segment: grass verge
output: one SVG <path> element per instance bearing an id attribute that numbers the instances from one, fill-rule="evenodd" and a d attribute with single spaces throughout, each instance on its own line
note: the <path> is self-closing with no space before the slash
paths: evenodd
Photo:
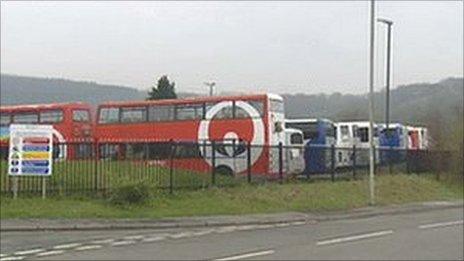
<path id="1" fill-rule="evenodd" d="M 184 191 L 177 192 L 172 195 L 164 194 L 158 194 L 144 205 L 113 206 L 105 200 L 85 197 L 79 198 L 56 197 L 43 200 L 39 198 L 20 198 L 16 200 L 5 197 L 1 197 L 0 212 L 0 218 L 145 218 L 231 214 L 266 213 L 289 211 L 323 211 L 348 209 L 362 207 L 368 205 L 368 184 L 366 179 L 354 181 L 338 181 L 333 183 L 329 181 L 323 181 L 308 183 L 280 184 L 267 184 L 254 186 L 244 185 L 230 188 L 208 189 L 190 192 Z M 454 184 L 436 181 L 433 175 L 383 175 L 376 178 L 377 204 L 384 205 L 423 201 L 463 199 L 464 193 L 462 184 Z"/>

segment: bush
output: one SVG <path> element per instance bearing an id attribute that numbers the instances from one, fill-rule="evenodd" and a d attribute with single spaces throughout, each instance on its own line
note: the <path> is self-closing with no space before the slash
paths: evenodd
<path id="1" fill-rule="evenodd" d="M 137 204 L 141 204 L 145 203 L 151 199 L 153 195 L 154 188 L 150 181 L 145 179 L 137 180 L 132 180 L 124 179 L 120 180 L 114 185 L 109 198 L 110 203 L 117 205 Z"/>

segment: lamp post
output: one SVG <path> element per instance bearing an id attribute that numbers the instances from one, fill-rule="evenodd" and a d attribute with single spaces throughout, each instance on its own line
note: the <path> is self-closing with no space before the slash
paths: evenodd
<path id="1" fill-rule="evenodd" d="M 209 87 L 209 96 L 213 96 L 213 87 L 217 84 L 214 82 L 204 82 L 205 85 Z"/>
<path id="2" fill-rule="evenodd" d="M 385 19 L 380 18 L 376 20 L 379 22 L 387 25 L 387 51 L 386 72 L 386 110 L 385 114 L 386 128 L 386 134 L 388 135 L 389 133 L 388 128 L 389 130 L 390 112 L 390 84 L 391 56 L 391 29 L 393 22 L 393 21 Z"/>
<path id="3" fill-rule="evenodd" d="M 375 200 L 374 167 L 374 153 L 373 132 L 374 128 L 373 119 L 373 113 L 374 107 L 373 103 L 374 79 L 374 66 L 375 28 L 375 1 L 371 0 L 370 11 L 370 30 L 369 53 L 369 133 L 368 131 L 369 137 L 369 180 L 370 204 L 373 205 L 375 204 Z"/>

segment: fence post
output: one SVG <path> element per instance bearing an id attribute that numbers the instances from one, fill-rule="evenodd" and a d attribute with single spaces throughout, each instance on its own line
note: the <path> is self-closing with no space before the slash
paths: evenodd
<path id="1" fill-rule="evenodd" d="M 95 187 L 95 191 L 98 191 L 98 169 L 99 153 L 99 149 L 98 142 L 96 139 L 94 143 L 92 143 L 94 148 L 95 157 L 94 158 L 94 173 Z"/>
<path id="2" fill-rule="evenodd" d="M 353 145 L 352 161 L 353 162 L 352 166 L 353 174 L 353 179 L 357 178 L 356 177 L 356 156 L 357 158 L 356 151 L 356 145 Z"/>
<path id="3" fill-rule="evenodd" d="M 247 179 L 248 183 L 251 183 L 251 145 L 249 141 L 247 144 Z"/>
<path id="4" fill-rule="evenodd" d="M 392 169 L 392 159 L 391 159 L 393 148 L 394 147 L 390 146 L 388 152 L 388 158 L 387 156 L 388 162 L 389 172 L 390 176 L 393 172 Z"/>
<path id="5" fill-rule="evenodd" d="M 170 194 L 173 194 L 173 161 L 175 150 L 175 145 L 172 139 L 170 141 L 170 151 L 169 166 L 170 164 L 169 171 L 170 169 L 169 178 L 169 190 Z"/>
<path id="6" fill-rule="evenodd" d="M 410 169 L 409 154 L 409 150 L 407 149 L 405 150 L 406 156 L 406 170 L 407 174 L 410 174 Z"/>
<path id="7" fill-rule="evenodd" d="M 213 186 L 215 185 L 216 171 L 216 161 L 216 144 L 214 140 L 211 143 L 212 152 L 211 155 L 212 159 L 211 160 L 212 169 L 211 170 L 212 177 L 211 181 Z"/>
<path id="8" fill-rule="evenodd" d="M 333 183 L 335 180 L 335 146 L 333 143 L 331 146 L 331 179 Z"/>
<path id="9" fill-rule="evenodd" d="M 279 152 L 279 181 L 282 185 L 283 181 L 283 146 L 282 142 L 279 142 L 278 148 Z"/>

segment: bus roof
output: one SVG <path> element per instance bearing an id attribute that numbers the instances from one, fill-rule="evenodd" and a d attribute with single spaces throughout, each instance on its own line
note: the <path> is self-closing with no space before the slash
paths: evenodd
<path id="1" fill-rule="evenodd" d="M 12 111 L 23 111 L 41 109 L 56 109 L 65 107 L 69 107 L 86 108 L 91 107 L 91 105 L 87 103 L 79 102 L 73 102 L 69 103 L 61 103 L 39 104 L 22 104 L 18 105 L 0 106 L 0 111 L 5 111 L 3 112 Z"/>
<path id="2" fill-rule="evenodd" d="M 279 100 L 283 101 L 283 99 L 280 95 L 274 94 L 265 93 L 263 94 L 242 95 L 224 96 L 210 96 L 194 97 L 179 99 L 170 99 L 156 100 L 120 101 L 116 101 L 106 102 L 99 105 L 100 106 L 104 106 L 108 107 L 115 106 L 135 106 L 140 105 L 161 104 L 182 104 L 200 102 L 212 102 L 220 100 L 238 100 L 243 99 L 247 100 L 268 98 L 271 99 Z"/>
<path id="3" fill-rule="evenodd" d="M 285 122 L 292 123 L 315 123 L 319 121 L 328 122 L 328 123 L 332 123 L 334 122 L 328 119 L 322 118 L 298 118 L 296 119 L 285 119 Z"/>

